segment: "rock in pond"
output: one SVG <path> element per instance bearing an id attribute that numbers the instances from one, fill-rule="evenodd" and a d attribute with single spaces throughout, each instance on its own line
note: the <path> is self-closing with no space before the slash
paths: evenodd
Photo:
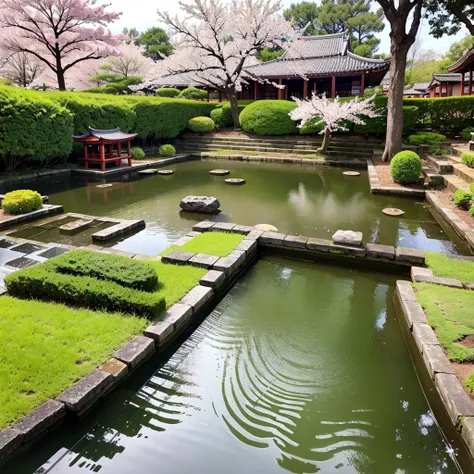
<path id="1" fill-rule="evenodd" d="M 343 175 L 348 176 L 360 176 L 361 174 L 360 172 L 356 171 L 345 171 L 344 170 Z"/>
<path id="2" fill-rule="evenodd" d="M 362 232 L 357 232 L 349 230 L 338 230 L 332 237 L 333 242 L 337 244 L 356 246 L 360 246 L 362 244 L 362 240 L 363 236 Z"/>
<path id="3" fill-rule="evenodd" d="M 255 229 L 266 232 L 278 232 L 278 230 L 275 226 L 268 224 L 259 224 L 254 226 Z"/>
<path id="4" fill-rule="evenodd" d="M 386 215 L 391 216 L 400 216 L 405 214 L 405 212 L 399 209 L 395 208 L 386 208 L 381 211 Z"/>
<path id="5" fill-rule="evenodd" d="M 209 173 L 210 175 L 221 176 L 225 176 L 230 174 L 230 171 L 228 170 L 220 169 L 210 170 Z"/>
<path id="6" fill-rule="evenodd" d="M 187 196 L 181 200 L 180 205 L 181 209 L 186 212 L 214 213 L 218 211 L 220 206 L 219 202 L 216 197 L 198 196 Z"/>
<path id="7" fill-rule="evenodd" d="M 174 170 L 159 170 L 158 173 L 160 175 L 172 175 L 174 174 Z"/>
<path id="8" fill-rule="evenodd" d="M 226 183 L 232 185 L 241 185 L 245 184 L 246 181 L 244 179 L 240 178 L 230 178 L 225 180 Z"/>

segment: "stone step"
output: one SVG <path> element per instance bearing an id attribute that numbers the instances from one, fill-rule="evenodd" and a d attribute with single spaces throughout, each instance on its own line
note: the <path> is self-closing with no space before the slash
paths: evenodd
<path id="1" fill-rule="evenodd" d="M 465 181 L 465 182 L 469 184 L 474 182 L 474 169 L 470 168 L 465 165 L 461 164 L 454 164 L 453 167 L 454 174 Z"/>
<path id="2" fill-rule="evenodd" d="M 442 177 L 445 185 L 450 191 L 454 193 L 455 192 L 459 189 L 461 189 L 465 191 L 470 191 L 469 186 L 464 180 L 455 175 L 444 175 L 443 173 Z"/>
<path id="3" fill-rule="evenodd" d="M 93 220 L 85 219 L 79 219 L 74 221 L 73 221 L 59 227 L 59 232 L 65 234 L 70 235 L 74 235 L 88 228 L 93 224 Z"/>
<path id="4" fill-rule="evenodd" d="M 425 154 L 425 158 L 429 165 L 431 167 L 435 169 L 441 173 L 444 174 L 453 172 L 453 168 L 452 164 L 449 160 L 445 159 L 441 159 L 438 157 L 431 155 Z"/>

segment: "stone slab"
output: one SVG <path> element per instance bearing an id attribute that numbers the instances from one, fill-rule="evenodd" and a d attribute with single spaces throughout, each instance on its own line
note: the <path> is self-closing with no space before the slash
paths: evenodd
<path id="1" fill-rule="evenodd" d="M 62 392 L 57 398 L 57 400 L 65 404 L 68 410 L 78 413 L 82 412 L 91 406 L 112 386 L 114 380 L 112 374 L 97 369 L 79 380 L 76 384 Z"/>
<path id="2" fill-rule="evenodd" d="M 213 269 L 215 270 L 223 272 L 227 275 L 226 276 L 231 274 L 236 270 L 237 270 L 239 266 L 238 259 L 237 257 L 232 257 L 228 256 L 226 257 L 221 258 L 214 264 Z"/>
<path id="3" fill-rule="evenodd" d="M 366 244 L 367 256 L 370 258 L 383 258 L 393 260 L 395 259 L 395 247 L 386 245 L 378 244 L 368 243 Z"/>
<path id="4" fill-rule="evenodd" d="M 183 211 L 187 212 L 208 213 L 214 213 L 218 211 L 220 206 L 220 203 L 217 198 L 210 196 L 187 196 L 180 201 L 180 207 Z"/>
<path id="5" fill-rule="evenodd" d="M 306 248 L 310 250 L 315 250 L 323 252 L 329 252 L 329 249 L 331 245 L 331 241 L 323 239 L 315 238 L 309 238 L 306 244 Z"/>
<path id="6" fill-rule="evenodd" d="M 205 274 L 201 279 L 200 281 L 200 285 L 205 286 L 211 287 L 211 288 L 215 289 L 221 286 L 225 280 L 225 276 L 224 272 L 215 270 L 211 270 Z"/>
<path id="7" fill-rule="evenodd" d="M 232 223 L 221 222 L 217 222 L 211 229 L 211 231 L 229 232 L 233 230 L 235 228 L 236 224 Z"/>
<path id="8" fill-rule="evenodd" d="M 190 237 L 192 238 L 202 234 L 202 232 L 195 231 L 191 231 L 186 234 L 186 237 Z"/>
<path id="9" fill-rule="evenodd" d="M 236 259 L 237 263 L 238 266 L 242 265 L 245 261 L 246 256 L 246 252 L 245 251 L 235 250 L 231 252 L 230 252 L 228 256 L 230 258 Z"/>
<path id="10" fill-rule="evenodd" d="M 417 302 L 417 300 L 416 295 L 412 286 L 410 282 L 405 280 L 397 280 L 396 285 L 396 287 L 397 293 L 401 301 L 406 301 Z"/>
<path id="11" fill-rule="evenodd" d="M 186 236 L 188 235 L 184 236 L 173 243 L 174 246 L 182 246 L 184 245 L 193 239 L 193 237 L 191 236 Z"/>
<path id="12" fill-rule="evenodd" d="M 247 235 L 253 231 L 254 230 L 253 227 L 246 226 L 242 225 L 236 225 L 232 230 L 233 233 L 239 233 L 237 234 Z"/>
<path id="13" fill-rule="evenodd" d="M 253 229 L 247 236 L 246 239 L 251 240 L 257 240 L 262 236 L 264 232 L 262 231 Z"/>
<path id="14" fill-rule="evenodd" d="M 0 431 L 0 459 L 4 459 L 21 446 L 23 439 L 23 434 L 19 431 L 10 427 Z"/>
<path id="15" fill-rule="evenodd" d="M 259 239 L 259 243 L 263 245 L 267 245 L 282 246 L 283 244 L 283 240 L 285 239 L 286 235 L 281 233 L 273 232 L 264 232 Z"/>
<path id="16" fill-rule="evenodd" d="M 362 243 L 363 236 L 362 232 L 357 232 L 349 230 L 338 230 L 332 237 L 333 243 L 341 245 L 347 245 L 355 247 L 360 246 Z"/>
<path id="17" fill-rule="evenodd" d="M 115 352 L 115 358 L 126 364 L 132 369 L 138 365 L 155 351 L 155 345 L 153 340 L 144 336 L 136 336 L 124 346 Z"/>
<path id="18" fill-rule="evenodd" d="M 70 222 L 70 223 L 60 226 L 59 229 L 60 233 L 66 234 L 69 235 L 74 235 L 90 227 L 93 222 L 92 220 L 82 219 L 78 219 L 78 220 Z"/>
<path id="19" fill-rule="evenodd" d="M 145 329 L 144 334 L 145 336 L 154 340 L 157 346 L 161 346 L 169 337 L 174 331 L 174 323 L 171 321 L 159 321 Z"/>
<path id="20" fill-rule="evenodd" d="M 439 345 L 438 340 L 433 330 L 430 325 L 423 323 L 414 323 L 412 329 L 414 338 L 418 348 L 421 354 L 423 351 L 423 346 L 428 345 Z"/>
<path id="21" fill-rule="evenodd" d="M 203 221 L 199 223 L 194 225 L 193 227 L 193 231 L 200 232 L 202 233 L 203 232 L 209 231 L 215 224 L 215 222 L 207 221 Z"/>
<path id="22" fill-rule="evenodd" d="M 412 328 L 414 324 L 419 323 L 427 323 L 427 319 L 425 314 L 421 306 L 418 302 L 403 300 L 401 300 L 401 306 L 406 320 L 410 329 Z"/>
<path id="23" fill-rule="evenodd" d="M 128 366 L 123 362 L 115 358 L 111 358 L 111 359 L 100 367 L 102 371 L 110 373 L 114 377 L 115 383 L 122 379 L 127 375 L 128 371 Z"/>
<path id="24" fill-rule="evenodd" d="M 424 252 L 418 249 L 409 248 L 403 247 L 396 247 L 395 258 L 396 260 L 418 265 L 423 265 L 425 262 Z"/>
<path id="25" fill-rule="evenodd" d="M 288 235 L 284 238 L 283 243 L 284 247 L 297 248 L 306 248 L 306 243 L 308 242 L 308 238 L 307 237 Z"/>
<path id="26" fill-rule="evenodd" d="M 181 304 L 191 306 L 193 309 L 193 313 L 197 312 L 202 306 L 212 298 L 213 294 L 213 288 L 198 285 L 188 292 L 188 293 L 180 302 Z"/>
<path id="27" fill-rule="evenodd" d="M 433 276 L 426 276 L 418 275 L 415 281 L 418 282 L 435 284 L 449 287 L 462 289 L 463 287 L 462 283 L 458 280 L 450 278 L 444 278 Z"/>
<path id="28" fill-rule="evenodd" d="M 163 319 L 164 322 L 173 324 L 173 329 L 176 330 L 180 328 L 191 316 L 193 312 L 193 309 L 190 305 L 177 303 L 170 307 L 164 316 Z"/>
<path id="29" fill-rule="evenodd" d="M 472 456 L 474 453 L 474 417 L 465 417 L 462 426 L 461 436 L 468 448 Z"/>
<path id="30" fill-rule="evenodd" d="M 422 279 L 428 277 L 433 277 L 433 271 L 428 268 L 414 266 L 412 267 L 411 268 L 411 278 L 413 282 L 418 282 L 423 280 L 419 280 L 420 278 Z"/>
<path id="31" fill-rule="evenodd" d="M 162 257 L 162 262 L 165 263 L 180 264 L 184 264 L 188 263 L 189 260 L 195 256 L 195 254 L 193 253 L 179 250 L 175 250 L 163 256 Z"/>
<path id="32" fill-rule="evenodd" d="M 256 252 L 258 245 L 257 246 L 257 241 L 255 240 L 244 239 L 235 249 L 235 250 L 245 252 L 247 256 L 253 253 Z"/>
<path id="33" fill-rule="evenodd" d="M 467 417 L 474 416 L 474 404 L 464 390 L 461 384 L 454 374 L 438 373 L 435 377 L 435 384 L 451 419 L 456 426 L 460 420 L 460 417 Z"/>
<path id="34" fill-rule="evenodd" d="M 37 407 L 34 411 L 22 418 L 19 422 L 15 424 L 14 428 L 22 433 L 24 437 L 24 442 L 27 442 L 45 431 L 66 415 L 66 406 L 62 403 L 56 400 L 49 400 Z"/>
<path id="35" fill-rule="evenodd" d="M 423 351 L 422 356 L 431 378 L 434 378 L 436 374 L 441 373 L 450 374 L 454 374 L 455 372 L 453 367 L 449 361 L 442 348 L 442 347 L 436 344 L 427 344 L 423 346 Z"/>
<path id="36" fill-rule="evenodd" d="M 214 256 L 200 253 L 195 255 L 190 259 L 189 258 L 188 264 L 190 264 L 197 267 L 207 269 L 212 268 L 212 267 L 219 259 L 219 257 Z"/>
<path id="37" fill-rule="evenodd" d="M 344 244 L 338 244 L 332 243 L 329 247 L 329 253 L 335 254 L 348 255 L 362 258 L 366 257 L 367 252 L 364 247 L 355 247 Z"/>

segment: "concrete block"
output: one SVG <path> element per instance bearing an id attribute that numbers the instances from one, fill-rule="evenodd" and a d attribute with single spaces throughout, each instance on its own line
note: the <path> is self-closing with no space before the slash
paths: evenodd
<path id="1" fill-rule="evenodd" d="M 168 323 L 172 323 L 174 330 L 178 329 L 191 317 L 193 310 L 191 306 L 184 304 L 177 303 L 170 307 L 164 316 L 163 321 Z"/>
<path id="2" fill-rule="evenodd" d="M 136 336 L 124 346 L 115 352 L 115 357 L 120 361 L 126 364 L 132 369 L 138 365 L 155 351 L 155 345 L 153 339 L 142 336 Z"/>
<path id="3" fill-rule="evenodd" d="M 211 287 L 211 288 L 215 289 L 221 286 L 225 280 L 225 276 L 224 272 L 215 270 L 211 270 L 205 274 L 201 279 L 200 281 L 200 285 L 205 286 Z"/>
<path id="4" fill-rule="evenodd" d="M 144 334 L 145 336 L 154 340 L 157 346 L 161 346 L 168 338 L 174 331 L 174 323 L 171 321 L 159 321 L 145 329 Z"/>
<path id="5" fill-rule="evenodd" d="M 465 417 L 463 423 L 461 432 L 461 436 L 465 443 L 472 457 L 474 453 L 474 417 Z"/>
<path id="6" fill-rule="evenodd" d="M 199 223 L 194 225 L 193 227 L 193 231 L 200 232 L 202 233 L 203 232 L 209 231 L 215 224 L 214 222 L 208 221 L 203 221 Z"/>
<path id="7" fill-rule="evenodd" d="M 453 288 L 457 288 L 462 289 L 463 287 L 462 283 L 458 280 L 450 278 L 444 278 L 433 276 L 428 276 L 418 275 L 416 281 L 419 282 L 434 284 L 445 286 Z"/>
<path id="8" fill-rule="evenodd" d="M 239 268 L 238 258 L 234 257 L 229 257 L 229 256 L 221 258 L 214 264 L 213 269 L 219 271 L 224 272 L 226 276 L 227 276 L 233 273 L 233 272 Z"/>
<path id="9" fill-rule="evenodd" d="M 23 441 L 23 434 L 19 431 L 13 428 L 6 428 L 0 432 L 0 459 L 4 459 L 12 453 L 19 448 Z"/>
<path id="10" fill-rule="evenodd" d="M 281 246 L 283 245 L 283 241 L 287 235 L 275 232 L 264 232 L 259 239 L 259 243 L 262 245 L 266 245 Z"/>
<path id="11" fill-rule="evenodd" d="M 401 261 L 406 262 L 417 265 L 423 265 L 425 262 L 424 252 L 418 249 L 409 248 L 403 247 L 396 247 L 395 258 L 397 261 Z"/>
<path id="12" fill-rule="evenodd" d="M 306 245 L 308 241 L 308 237 L 297 236 L 287 235 L 283 241 L 283 245 L 286 247 L 295 248 L 306 248 Z"/>
<path id="13" fill-rule="evenodd" d="M 237 224 L 232 223 L 218 222 L 210 229 L 212 231 L 229 232 L 233 230 L 236 225 Z"/>
<path id="14" fill-rule="evenodd" d="M 410 282 L 405 280 L 398 280 L 396 283 L 396 290 L 400 300 L 408 301 L 417 302 L 417 299 L 414 291 L 412 286 Z"/>
<path id="15" fill-rule="evenodd" d="M 443 350 L 441 346 L 434 344 L 428 344 L 423 346 L 423 360 L 424 360 L 431 378 L 434 378 L 436 374 L 440 373 L 451 374 L 455 374 L 454 369 L 448 359 Z"/>
<path id="16" fill-rule="evenodd" d="M 411 278 L 413 282 L 419 282 L 421 277 L 421 279 L 428 277 L 433 277 L 433 272 L 429 268 L 419 267 L 415 266 L 411 267 Z"/>
<path id="17" fill-rule="evenodd" d="M 229 253 L 228 257 L 236 259 L 237 263 L 238 266 L 242 265 L 245 261 L 246 256 L 246 252 L 245 251 L 235 250 L 230 253 Z"/>
<path id="18" fill-rule="evenodd" d="M 178 246 L 180 247 L 184 245 L 193 239 L 193 237 L 189 236 L 185 235 L 187 236 L 182 237 L 173 243 L 174 246 Z"/>
<path id="19" fill-rule="evenodd" d="M 199 254 L 194 255 L 192 258 L 188 260 L 188 264 L 201 268 L 209 269 L 210 268 L 219 260 L 219 257 L 199 253 Z"/>
<path id="20" fill-rule="evenodd" d="M 246 239 L 251 240 L 257 240 L 262 236 L 264 232 L 259 230 L 254 229 L 247 235 Z"/>
<path id="21" fill-rule="evenodd" d="M 213 294 L 212 288 L 199 285 L 196 285 L 180 302 L 181 304 L 191 306 L 193 309 L 193 313 L 197 312 L 202 306 L 212 298 Z"/>
<path id="22" fill-rule="evenodd" d="M 233 233 L 238 233 L 243 235 L 247 235 L 253 231 L 254 230 L 253 227 L 246 226 L 240 225 L 236 225 L 232 230 Z"/>
<path id="23" fill-rule="evenodd" d="M 392 246 L 378 244 L 368 243 L 366 244 L 367 256 L 370 258 L 383 258 L 387 259 L 394 260 L 395 256 L 395 248 Z"/>
<path id="24" fill-rule="evenodd" d="M 255 240 L 244 239 L 235 249 L 235 250 L 245 252 L 247 256 L 257 251 L 257 241 Z"/>
<path id="25" fill-rule="evenodd" d="M 426 316 L 421 306 L 418 302 L 409 301 L 405 300 L 401 300 L 401 306 L 406 320 L 409 328 L 411 329 L 415 323 L 421 323 L 426 324 L 427 320 Z"/>
<path id="26" fill-rule="evenodd" d="M 456 376 L 452 374 L 440 373 L 435 375 L 435 384 L 451 419 L 455 426 L 459 421 L 460 417 L 470 417 L 474 416 L 474 404 L 464 390 Z"/>
<path id="27" fill-rule="evenodd" d="M 100 370 L 110 373 L 114 377 L 114 381 L 117 382 L 124 378 L 128 372 L 128 366 L 120 360 L 112 358 L 100 367 Z"/>
<path id="28" fill-rule="evenodd" d="M 346 245 L 341 245 L 333 243 L 329 247 L 329 253 L 336 254 L 344 255 L 348 255 L 362 258 L 366 257 L 367 252 L 364 247 L 354 247 Z"/>
<path id="29" fill-rule="evenodd" d="M 331 245 L 331 241 L 317 238 L 309 238 L 306 244 L 306 248 L 310 250 L 315 250 L 323 252 L 328 252 Z"/>
<path id="30" fill-rule="evenodd" d="M 418 348 L 421 354 L 423 351 L 423 346 L 428 344 L 429 345 L 439 345 L 439 342 L 433 330 L 430 325 L 423 323 L 414 323 L 412 329 L 414 338 Z"/>
<path id="31" fill-rule="evenodd" d="M 162 257 L 162 263 L 182 264 L 186 264 L 195 254 L 193 253 L 179 250 L 175 250 L 163 256 Z"/>

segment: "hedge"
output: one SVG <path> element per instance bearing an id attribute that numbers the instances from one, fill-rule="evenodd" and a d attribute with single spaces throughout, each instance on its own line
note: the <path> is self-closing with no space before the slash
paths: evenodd
<path id="1" fill-rule="evenodd" d="M 155 91 L 155 95 L 159 97 L 164 97 L 173 98 L 177 97 L 180 93 L 180 90 L 175 88 L 160 88 Z"/>
<path id="2" fill-rule="evenodd" d="M 14 215 L 19 215 L 35 211 L 41 209 L 43 205 L 42 197 L 38 192 L 30 190 L 16 190 L 6 194 L 1 202 L 1 206 L 7 214 Z"/>
<path id="3" fill-rule="evenodd" d="M 231 110 L 231 107 L 229 103 L 225 103 L 221 107 L 219 103 L 214 110 L 212 110 L 210 115 L 216 124 L 216 128 L 220 129 L 233 126 L 233 122 Z M 239 102 L 238 109 L 239 115 L 245 108 L 249 104 L 240 104 Z"/>
<path id="4" fill-rule="evenodd" d="M 296 103 L 292 101 L 276 100 L 263 100 L 256 101 L 246 107 L 240 115 L 240 125 L 245 132 L 252 133 L 259 135 L 277 135 L 296 134 L 300 131 L 297 127 L 297 122 L 292 120 L 288 114 L 296 107 Z"/>
<path id="5" fill-rule="evenodd" d="M 47 261 L 44 265 L 47 270 L 53 272 L 68 275 L 93 277 L 99 280 L 106 280 L 114 282 L 121 286 L 148 292 L 156 290 L 158 283 L 158 279 L 156 274 L 151 267 L 141 262 L 116 255 L 89 251 L 87 250 L 75 250 Z"/>
<path id="6" fill-rule="evenodd" d="M 180 92 L 179 97 L 178 95 L 179 98 L 188 99 L 203 100 L 207 98 L 207 91 L 193 87 L 188 87 Z"/>
<path id="7" fill-rule="evenodd" d="M 417 132 L 417 133 L 408 137 L 408 142 L 409 144 L 417 146 L 425 144 L 426 145 L 439 145 L 439 143 L 446 140 L 446 136 L 438 133 L 430 132 Z"/>

